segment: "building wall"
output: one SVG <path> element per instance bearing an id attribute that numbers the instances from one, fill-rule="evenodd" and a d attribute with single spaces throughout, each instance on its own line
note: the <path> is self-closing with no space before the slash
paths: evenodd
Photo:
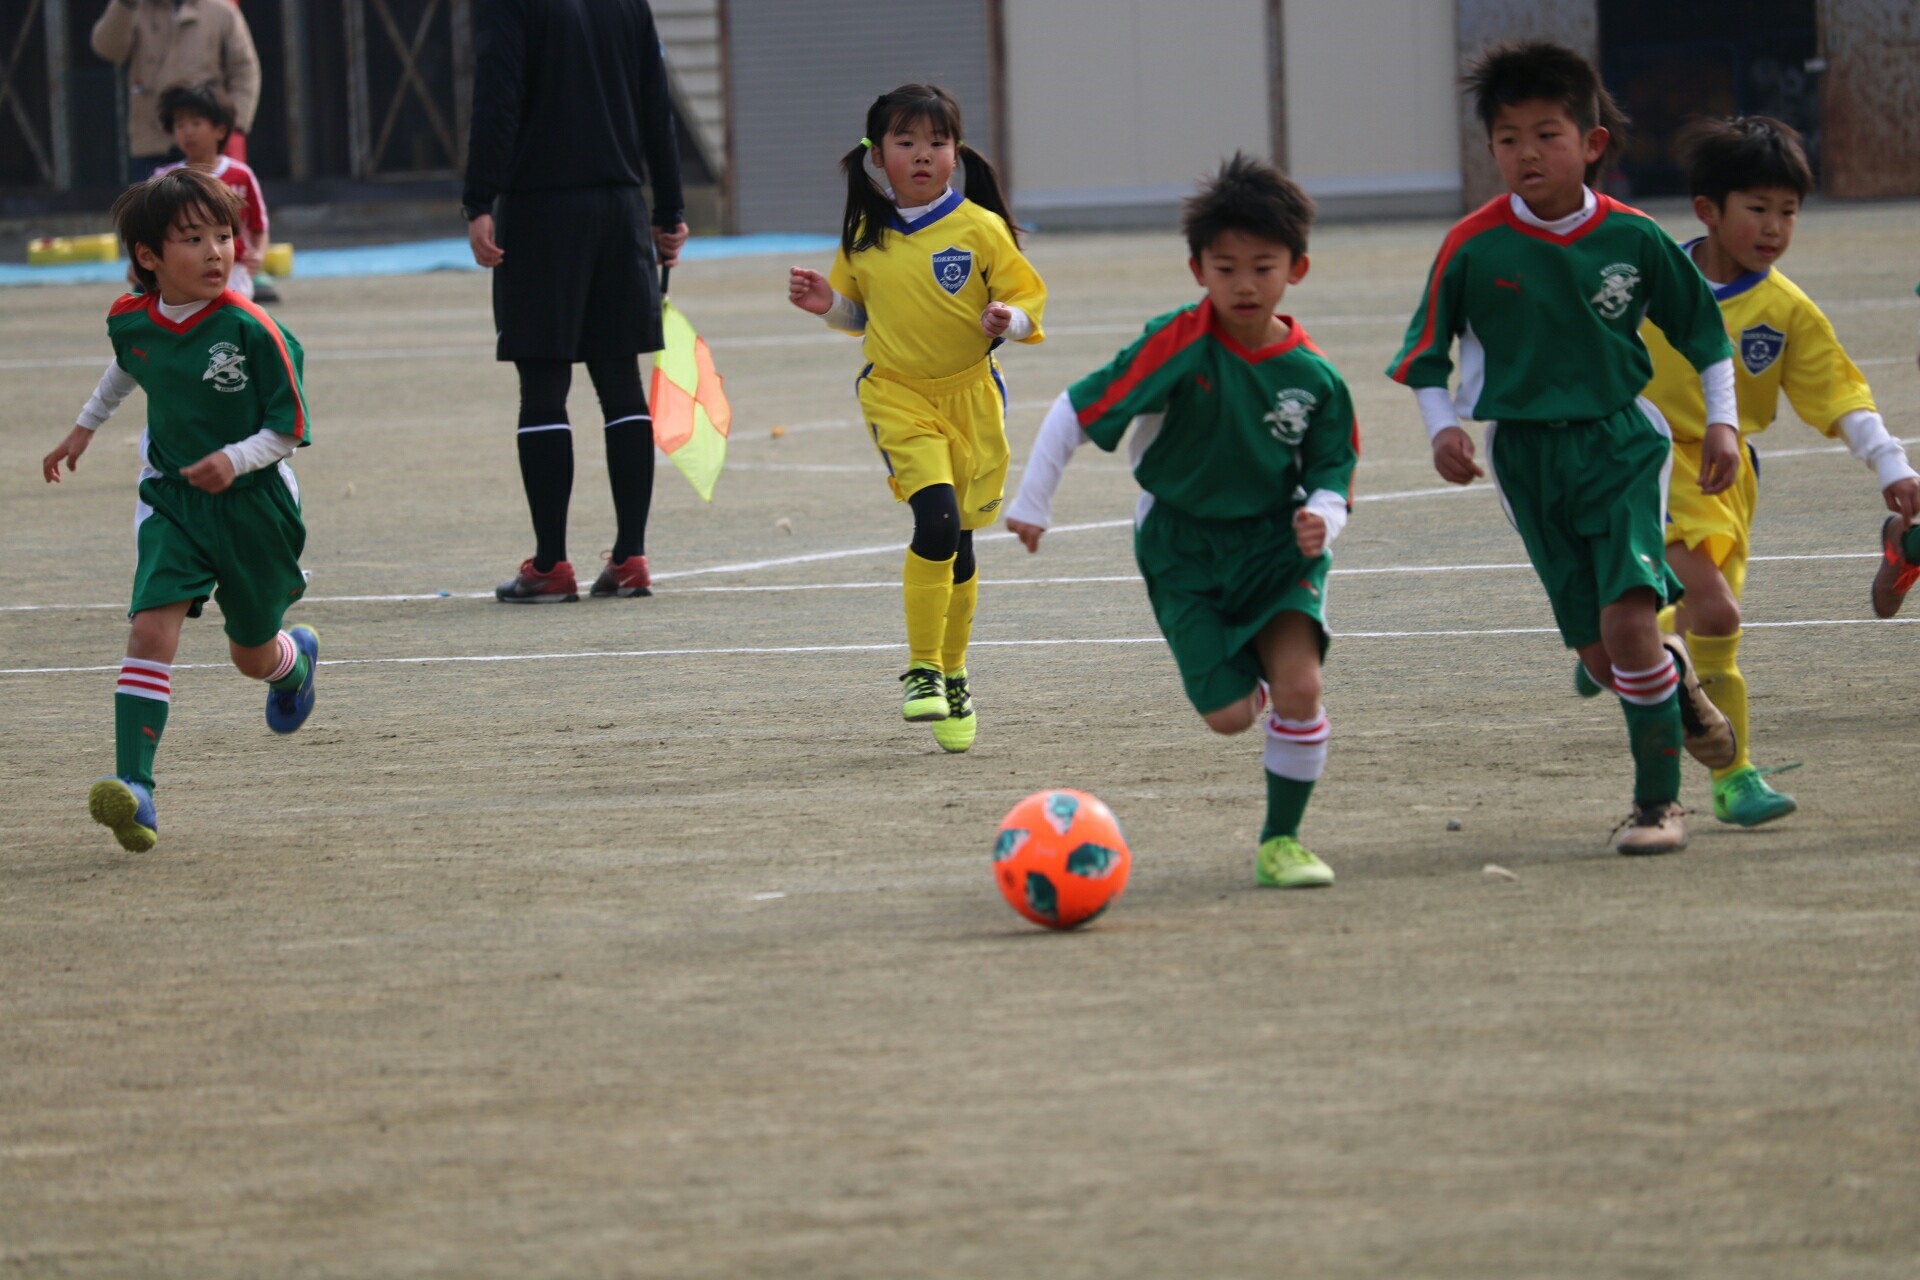
<path id="1" fill-rule="evenodd" d="M 1008 139 L 1006 162 L 1019 216 L 1037 225 L 1167 225 L 1195 180 L 1237 149 L 1264 157 L 1272 156 L 1269 3 L 1258 0 L 1003 0 Z"/>
<path id="2" fill-rule="evenodd" d="M 1282 0 L 1282 26 L 1284 155 L 1289 170 L 1329 213 L 1451 213 L 1461 209 L 1461 145 L 1456 121 L 1454 0 Z"/>
<path id="3" fill-rule="evenodd" d="M 1823 167 L 1827 194 L 1839 197 L 1909 197 L 1920 195 L 1920 7 L 1911 0 L 1821 0 L 1822 46 L 1827 65 L 1822 101 L 1825 148 Z"/>
<path id="4" fill-rule="evenodd" d="M 1598 66 L 1600 59 L 1599 20 L 1597 0 L 1458 0 L 1458 52 L 1453 70 L 1490 43 L 1513 38 L 1552 39 L 1573 48 Z M 1485 129 L 1462 98 L 1455 98 L 1464 178 L 1464 205 L 1475 208 L 1504 189 L 1488 149 Z"/>

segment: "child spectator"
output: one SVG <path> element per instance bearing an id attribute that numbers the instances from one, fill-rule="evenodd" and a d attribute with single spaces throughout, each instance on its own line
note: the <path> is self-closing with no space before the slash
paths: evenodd
<path id="1" fill-rule="evenodd" d="M 244 297 L 266 304 L 280 300 L 269 279 L 259 279 L 269 244 L 267 208 L 257 177 L 247 164 L 221 152 L 234 126 L 234 106 L 224 90 L 213 82 L 196 86 L 171 88 L 161 95 L 159 110 L 162 124 L 186 159 L 157 169 L 156 176 L 190 166 L 210 174 L 233 189 L 241 210 L 241 239 L 229 288 Z"/>

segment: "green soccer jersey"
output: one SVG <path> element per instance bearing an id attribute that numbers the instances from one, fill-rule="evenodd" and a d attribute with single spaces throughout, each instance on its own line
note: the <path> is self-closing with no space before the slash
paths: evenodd
<path id="1" fill-rule="evenodd" d="M 1585 421 L 1600 419 L 1631 403 L 1651 379 L 1652 362 L 1637 332 L 1643 318 L 1650 317 L 1696 370 L 1732 357 L 1715 299 L 1701 274 L 1670 237 L 1648 215 L 1600 194 L 1589 217 L 1564 235 L 1531 225 L 1518 218 L 1509 196 L 1503 194 L 1454 226 L 1441 247 L 1401 351 L 1386 372 L 1411 388 L 1447 387 L 1453 364 L 1449 349 L 1457 337 L 1461 344 L 1461 384 L 1454 402 L 1478 420 Z"/>
<path id="2" fill-rule="evenodd" d="M 303 352 L 299 342 L 258 306 L 229 290 L 181 323 L 169 320 L 160 312 L 158 294 L 124 296 L 114 303 L 107 322 L 117 364 L 141 386 L 148 398 L 148 464 L 170 477 L 227 445 L 238 443 L 269 427 L 304 446 L 310 443 L 310 424 L 302 386 Z"/>
<path id="3" fill-rule="evenodd" d="M 1150 320 L 1143 336 L 1106 366 L 1071 385 L 1068 394 L 1082 428 L 1101 449 L 1114 450 L 1136 415 L 1163 415 L 1141 427 L 1151 438 L 1133 442 L 1136 481 L 1158 501 L 1196 518 L 1221 520 L 1285 513 L 1321 489 L 1348 497 L 1359 445 L 1351 397 L 1343 378 L 1294 321 L 1284 340 L 1252 352 L 1220 328 L 1209 299 Z"/>

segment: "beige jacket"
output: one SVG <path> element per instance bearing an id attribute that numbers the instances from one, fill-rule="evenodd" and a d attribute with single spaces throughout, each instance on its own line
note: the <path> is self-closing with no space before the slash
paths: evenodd
<path id="1" fill-rule="evenodd" d="M 260 96 L 261 78 L 257 54 L 245 19 L 229 0 L 182 0 L 177 9 L 172 0 L 111 0 L 91 31 L 91 48 L 101 57 L 115 64 L 129 62 L 129 153 L 138 157 L 167 153 L 173 145 L 171 136 L 159 125 L 158 106 L 161 93 L 170 88 L 212 82 L 222 85 L 235 104 L 238 128 L 244 133 L 251 127 Z"/>

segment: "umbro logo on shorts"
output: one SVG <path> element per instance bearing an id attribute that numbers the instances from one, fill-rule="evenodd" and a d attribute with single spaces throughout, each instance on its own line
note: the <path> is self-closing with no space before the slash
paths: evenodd
<path id="1" fill-rule="evenodd" d="M 981 513 L 990 513 L 1001 503 L 1002 499 L 997 498 L 978 508 Z"/>

